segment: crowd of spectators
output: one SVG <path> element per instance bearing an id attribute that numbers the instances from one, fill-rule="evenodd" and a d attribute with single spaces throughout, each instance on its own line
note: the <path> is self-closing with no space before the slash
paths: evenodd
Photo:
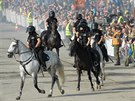
<path id="1" fill-rule="evenodd" d="M 125 10 L 128 10 L 128 13 L 129 11 L 131 19 L 133 16 L 133 6 L 132 2 L 129 1 L 131 0 L 121 0 L 124 2 L 117 4 L 116 5 L 113 1 L 115 0 L 105 0 L 103 1 L 110 1 L 108 2 L 102 2 L 103 0 L 89 0 L 85 0 L 85 4 L 84 8 L 75 9 L 74 5 L 73 5 L 75 0 L 3 0 L 3 4 L 4 8 L 12 9 L 12 10 L 16 11 L 16 13 L 22 14 L 26 16 L 27 16 L 29 12 L 32 12 L 33 16 L 33 18 L 37 19 L 41 19 L 45 21 L 46 20 L 48 16 L 48 12 L 51 10 L 54 10 L 56 14 L 56 16 L 59 22 L 59 25 L 62 26 L 64 25 L 64 22 L 67 18 L 74 21 L 78 12 L 82 13 L 84 17 L 88 20 L 90 20 L 94 15 L 94 19 L 98 19 L 103 17 L 104 16 L 109 17 L 110 14 L 117 14 L 120 12 L 122 12 L 124 15 Z M 99 3 L 98 1 L 99 1 L 101 2 Z"/>
<path id="2" fill-rule="evenodd" d="M 118 0 L 84 0 L 84 7 L 76 9 L 74 2 L 76 0 L 3 0 L 3 8 L 6 9 L 10 9 L 14 11 L 19 14 L 21 14 L 27 16 L 29 12 L 32 12 L 33 18 L 37 19 L 41 19 L 44 23 L 48 17 L 48 14 L 50 10 L 54 10 L 56 14 L 56 18 L 58 19 L 59 25 L 59 30 L 65 30 L 66 24 L 67 19 L 71 21 L 71 26 L 76 19 L 76 14 L 80 12 L 87 21 L 90 28 L 92 29 L 92 25 L 93 21 L 95 21 L 101 19 L 101 22 L 99 23 L 101 30 L 103 30 L 105 33 L 105 38 L 107 39 L 111 37 L 112 35 L 112 29 L 111 31 L 112 26 L 116 25 L 121 27 L 121 36 L 122 42 L 124 39 L 126 43 L 127 43 L 131 42 L 135 44 L 135 29 L 134 25 L 135 21 L 134 22 L 135 16 L 135 11 L 134 4 L 134 0 L 119 0 L 120 2 L 117 3 L 113 1 L 118 1 Z M 118 21 L 119 13 L 123 18 L 124 19 L 122 22 L 118 23 L 117 19 Z M 106 18 L 107 22 L 107 24 L 104 23 L 104 18 Z M 127 37 L 128 35 L 128 39 Z"/>

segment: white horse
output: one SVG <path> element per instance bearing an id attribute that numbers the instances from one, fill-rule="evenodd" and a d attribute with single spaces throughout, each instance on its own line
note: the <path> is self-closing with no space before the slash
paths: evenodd
<path id="1" fill-rule="evenodd" d="M 20 60 L 18 60 L 20 61 L 16 60 L 21 63 L 20 64 L 19 68 L 20 70 L 21 83 L 19 96 L 15 99 L 18 100 L 21 98 L 23 86 L 24 86 L 24 82 L 26 77 L 26 75 L 31 75 L 33 79 L 34 85 L 34 86 L 38 91 L 40 93 L 44 94 L 45 92 L 45 90 L 42 90 L 38 88 L 37 79 L 37 75 L 41 68 L 40 69 L 40 65 L 38 61 L 35 57 L 32 51 L 24 45 L 21 41 L 17 40 L 16 40 L 12 42 L 9 47 L 8 52 L 7 54 L 9 58 L 15 57 L 15 54 L 18 54 L 20 58 Z M 64 94 L 64 91 L 61 86 L 59 82 L 58 75 L 57 77 L 56 71 L 58 71 L 58 73 L 61 79 L 61 83 L 63 84 L 65 79 L 64 72 L 64 68 L 57 54 L 51 51 L 45 51 L 45 53 L 51 58 L 47 61 L 46 62 L 47 70 L 51 76 L 52 77 L 52 81 L 50 93 L 49 93 L 48 97 L 51 97 L 52 96 L 54 83 L 56 82 L 58 86 L 59 91 L 60 89 L 61 94 Z"/>
<path id="2" fill-rule="evenodd" d="M 91 38 L 91 44 L 92 48 L 96 49 L 99 53 L 100 55 L 100 63 L 101 71 L 101 75 L 100 76 L 102 77 L 100 77 L 102 85 L 103 85 L 103 80 L 105 80 L 105 69 L 104 71 L 105 67 L 105 62 L 102 52 L 100 48 L 97 44 L 97 43 L 94 42 L 94 38 Z M 93 44 L 94 44 L 94 45 L 93 46 Z"/>

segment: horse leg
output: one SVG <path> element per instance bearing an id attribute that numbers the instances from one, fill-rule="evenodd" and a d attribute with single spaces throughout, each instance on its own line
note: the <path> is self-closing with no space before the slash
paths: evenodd
<path id="1" fill-rule="evenodd" d="M 102 63 L 103 73 L 103 80 L 107 79 L 106 78 L 105 73 L 105 61 L 104 59 Z"/>
<path id="2" fill-rule="evenodd" d="M 22 93 L 22 91 L 23 89 L 26 76 L 26 74 L 22 73 L 20 73 L 21 79 L 20 91 L 19 95 L 16 99 L 16 100 L 20 100 Z"/>
<path id="3" fill-rule="evenodd" d="M 100 62 L 101 69 L 99 78 L 101 82 L 102 87 L 103 85 L 103 80 L 105 80 L 105 76 L 104 67 L 104 61 Z"/>
<path id="4" fill-rule="evenodd" d="M 52 82 L 50 92 L 50 94 L 48 94 L 48 97 L 52 97 L 53 92 L 53 88 L 56 80 L 57 80 L 57 77 L 55 73 L 56 73 L 56 70 L 52 69 L 54 70 L 49 69 L 48 71 L 49 73 L 52 77 Z"/>
<path id="5" fill-rule="evenodd" d="M 80 87 L 81 75 L 81 70 L 77 70 L 78 74 L 78 81 L 77 90 L 80 91 Z"/>
<path id="6" fill-rule="evenodd" d="M 92 80 L 91 73 L 90 71 L 86 72 L 88 73 L 88 77 L 91 84 L 91 87 L 94 92 L 94 89 Z"/>
<path id="7" fill-rule="evenodd" d="M 59 48 L 56 48 L 57 55 L 59 56 Z"/>
<path id="8" fill-rule="evenodd" d="M 37 82 L 37 74 L 32 74 L 34 85 L 34 86 L 38 91 L 39 93 L 44 94 L 45 94 L 45 90 L 43 90 L 39 89 Z"/>
<path id="9" fill-rule="evenodd" d="M 59 80 L 57 74 L 56 76 L 56 81 L 58 88 L 62 95 L 63 94 L 66 92 L 61 88 Z"/>
<path id="10" fill-rule="evenodd" d="M 99 64 L 96 68 L 97 68 L 97 70 L 95 71 L 92 70 L 93 73 L 96 79 L 97 89 L 100 88 L 101 88 L 99 77 L 100 73 L 100 70 L 99 71 L 98 68 L 100 69 L 100 66 Z"/>

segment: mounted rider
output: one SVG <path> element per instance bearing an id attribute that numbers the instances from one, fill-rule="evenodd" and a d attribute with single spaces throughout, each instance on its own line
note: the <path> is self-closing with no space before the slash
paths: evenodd
<path id="1" fill-rule="evenodd" d="M 26 46 L 32 50 L 34 52 L 35 56 L 36 57 L 43 68 L 45 71 L 46 69 L 46 65 L 45 61 L 49 60 L 47 58 L 49 57 L 42 51 L 44 51 L 44 47 L 43 49 L 41 45 L 41 41 L 40 37 L 36 31 L 35 27 L 31 25 L 27 27 L 26 34 L 28 32 L 29 35 L 27 39 L 27 45 Z"/>
<path id="2" fill-rule="evenodd" d="M 79 26 L 80 21 L 82 18 L 82 14 L 77 14 L 76 17 L 76 21 L 73 25 L 73 35 L 71 39 L 72 40 L 74 40 L 75 36 L 76 38 L 77 28 L 78 24 Z M 76 67 L 76 55 L 74 59 L 75 65 L 74 63 L 73 67 Z"/>
<path id="3" fill-rule="evenodd" d="M 55 29 L 57 34 L 60 41 L 59 42 L 59 48 L 63 46 L 61 43 L 62 39 L 61 41 L 61 37 L 58 31 L 57 32 L 58 25 L 58 21 L 56 17 L 55 16 L 55 12 L 54 11 L 50 11 L 49 13 L 49 17 L 46 21 L 47 31 L 46 35 L 47 33 L 46 37 L 51 33 L 52 27 L 52 23 L 55 23 L 56 25 L 56 29 Z"/>
<path id="4" fill-rule="evenodd" d="M 80 42 L 82 46 L 86 47 L 87 46 L 91 44 L 89 44 L 90 42 L 90 29 L 87 24 L 87 21 L 85 19 L 81 19 L 77 27 L 76 37 L 80 38 L 79 39 L 79 43 Z"/>
<path id="5" fill-rule="evenodd" d="M 107 50 L 104 44 L 104 35 L 103 35 L 101 30 L 98 29 L 98 25 L 95 21 L 94 25 L 94 29 L 92 30 L 94 38 L 94 42 L 97 43 L 101 50 L 106 61 L 107 63 L 109 61 L 109 57 L 107 53 Z M 93 45 L 94 45 L 94 44 L 93 43 Z"/>
<path id="6" fill-rule="evenodd" d="M 72 40 L 73 40 L 77 31 L 77 26 L 79 25 L 80 21 L 82 18 L 82 14 L 77 14 L 76 17 L 76 21 L 73 26 L 73 34 L 74 34 L 72 38 Z"/>
<path id="7" fill-rule="evenodd" d="M 80 22 L 77 27 L 77 31 L 76 35 L 77 39 L 82 46 L 87 48 L 89 55 L 92 57 L 90 61 L 92 61 L 93 65 L 94 66 L 100 65 L 98 63 L 98 59 L 96 58 L 98 58 L 95 51 L 97 50 L 91 48 L 91 37 L 92 35 L 89 27 L 88 26 L 87 21 L 85 19 L 81 19 Z"/>

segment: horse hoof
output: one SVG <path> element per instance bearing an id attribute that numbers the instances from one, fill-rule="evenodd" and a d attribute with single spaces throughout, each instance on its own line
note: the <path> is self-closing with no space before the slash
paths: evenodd
<path id="1" fill-rule="evenodd" d="M 77 88 L 77 91 L 80 91 L 80 88 Z"/>
<path id="2" fill-rule="evenodd" d="M 41 94 L 45 94 L 45 90 L 41 90 L 40 94 L 41 92 Z"/>
<path id="3" fill-rule="evenodd" d="M 63 90 L 61 90 L 61 94 L 64 94 L 66 92 Z"/>
<path id="4" fill-rule="evenodd" d="M 95 91 L 94 87 L 93 89 L 92 87 L 92 91 Z"/>
<path id="5" fill-rule="evenodd" d="M 16 98 L 16 100 L 20 100 L 20 96 Z"/>
<path id="6" fill-rule="evenodd" d="M 49 94 L 48 97 L 52 97 L 52 94 Z"/>

